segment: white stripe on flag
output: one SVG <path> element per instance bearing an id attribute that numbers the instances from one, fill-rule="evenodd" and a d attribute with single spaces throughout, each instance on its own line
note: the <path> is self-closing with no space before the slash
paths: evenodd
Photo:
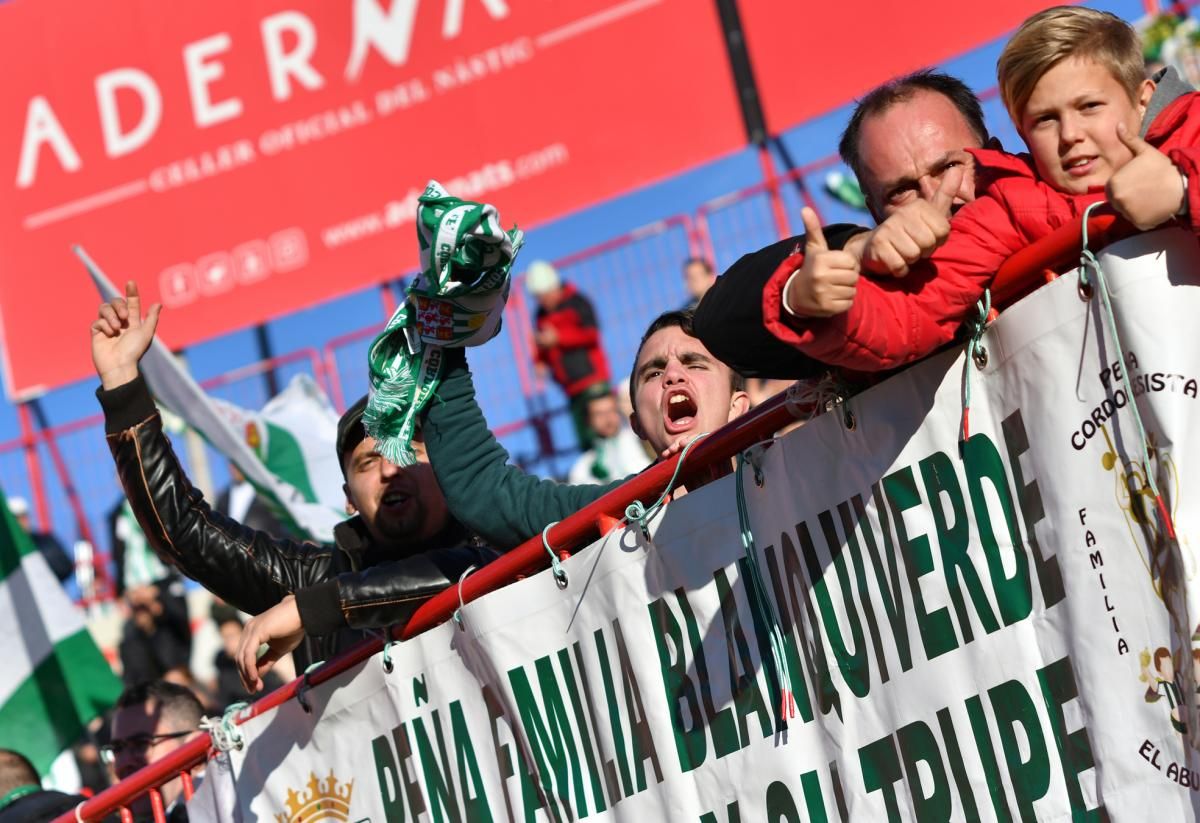
<path id="1" fill-rule="evenodd" d="M 0 583 L 0 626 L 6 627 L 0 634 L 0 707 L 4 704 L 16 690 L 33 672 L 36 666 L 50 654 L 55 644 L 85 628 L 83 617 L 64 591 L 39 552 L 33 552 L 22 559 L 22 565 Z"/>

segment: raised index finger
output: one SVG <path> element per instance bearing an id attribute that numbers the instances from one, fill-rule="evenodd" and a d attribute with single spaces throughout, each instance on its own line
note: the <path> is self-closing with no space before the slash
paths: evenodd
<path id="1" fill-rule="evenodd" d="M 140 326 L 142 318 L 140 306 L 140 298 L 136 282 L 130 279 L 126 284 L 126 294 L 125 301 L 127 305 L 129 314 L 128 322 L 131 327 L 135 327 Z"/>

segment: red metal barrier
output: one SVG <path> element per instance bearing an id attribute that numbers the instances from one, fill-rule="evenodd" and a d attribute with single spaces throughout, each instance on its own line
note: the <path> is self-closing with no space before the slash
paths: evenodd
<path id="1" fill-rule="evenodd" d="M 462 585 L 449 587 L 423 605 L 400 632 L 393 630 L 391 636 L 406 640 L 449 619 L 461 600 L 468 603 L 523 576 L 539 572 L 548 566 L 548 559 L 539 534 L 466 578 Z M 655 500 L 667 486 L 681 454 L 648 469 L 551 528 L 546 538 L 556 552 L 570 553 L 600 537 L 616 525 L 630 502 Z M 771 435 L 795 419 L 784 394 L 779 394 L 698 443 L 687 455 L 678 480 L 681 484 L 728 471 L 730 457 Z M 999 306 L 1045 282 L 1047 268 L 1072 268 L 1077 264 L 1081 223 L 1077 220 L 1010 259 L 1001 269 L 992 287 Z M 209 753 L 209 737 L 198 738 L 82 804 L 77 813 L 83 821 L 97 821 L 151 789 L 204 762 Z M 358 665 L 383 649 L 381 639 L 361 643 L 302 678 L 297 679 L 255 702 L 244 712 L 241 721 L 263 714 L 295 697 L 304 684 L 318 685 Z M 1128 232 L 1112 214 L 1097 213 L 1089 224 L 1094 249 Z M 72 823 L 76 813 L 61 816 L 55 823 Z"/>

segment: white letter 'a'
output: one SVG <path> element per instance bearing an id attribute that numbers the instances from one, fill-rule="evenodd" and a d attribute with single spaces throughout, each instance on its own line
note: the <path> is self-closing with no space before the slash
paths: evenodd
<path id="1" fill-rule="evenodd" d="M 316 30 L 310 19 L 301 13 L 293 11 L 285 11 L 263 19 L 261 26 L 262 37 L 273 97 L 277 100 L 287 100 L 291 95 L 290 77 L 294 77 L 300 85 L 309 90 L 320 89 L 323 85 L 323 79 L 309 62 L 317 43 Z M 296 46 L 289 52 L 284 50 L 283 33 L 290 30 L 296 37 Z"/>
<path id="2" fill-rule="evenodd" d="M 376 0 L 354 0 L 352 49 L 345 72 L 346 79 L 352 82 L 359 78 L 369 49 L 374 46 L 390 64 L 399 66 L 406 62 L 410 48 L 417 5 L 417 0 L 393 0 L 388 14 L 383 11 Z"/>
<path id="3" fill-rule="evenodd" d="M 108 157 L 117 157 L 130 153 L 145 144 L 156 131 L 161 120 L 162 110 L 161 95 L 153 79 L 144 72 L 134 68 L 123 68 L 107 72 L 97 77 L 95 83 L 96 94 L 105 149 Z M 136 126 L 126 132 L 122 131 L 116 93 L 119 88 L 132 89 L 142 100 L 142 115 Z"/>
<path id="4" fill-rule="evenodd" d="M 42 143 L 48 144 L 53 150 L 63 168 L 69 172 L 78 171 L 82 164 L 78 154 L 59 123 L 51 107 L 43 96 L 35 96 L 29 103 L 19 160 L 16 184 L 18 188 L 27 188 L 35 181 L 39 153 Z"/>
<path id="5" fill-rule="evenodd" d="M 443 21 L 443 29 L 442 34 L 445 39 L 453 39 L 461 33 L 464 7 L 466 0 L 447 0 Z M 504 0 L 481 0 L 490 16 L 494 19 L 502 19 L 508 16 L 509 10 Z"/>

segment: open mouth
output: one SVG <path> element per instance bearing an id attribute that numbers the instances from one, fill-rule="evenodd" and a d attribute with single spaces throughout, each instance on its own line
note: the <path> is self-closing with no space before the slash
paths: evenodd
<path id="1" fill-rule="evenodd" d="M 677 390 L 672 390 L 667 393 L 665 404 L 665 421 L 668 432 L 675 433 L 688 429 L 695 421 L 695 417 L 698 411 L 697 404 L 690 394 Z"/>
<path id="2" fill-rule="evenodd" d="M 390 490 L 381 498 L 381 505 L 386 508 L 400 508 L 406 505 L 411 499 L 411 495 L 405 492 L 397 490 Z"/>
<path id="3" fill-rule="evenodd" d="M 1087 175 L 1093 170 L 1096 158 L 1092 157 L 1080 157 L 1064 163 L 1063 167 L 1069 175 L 1078 177 Z"/>

